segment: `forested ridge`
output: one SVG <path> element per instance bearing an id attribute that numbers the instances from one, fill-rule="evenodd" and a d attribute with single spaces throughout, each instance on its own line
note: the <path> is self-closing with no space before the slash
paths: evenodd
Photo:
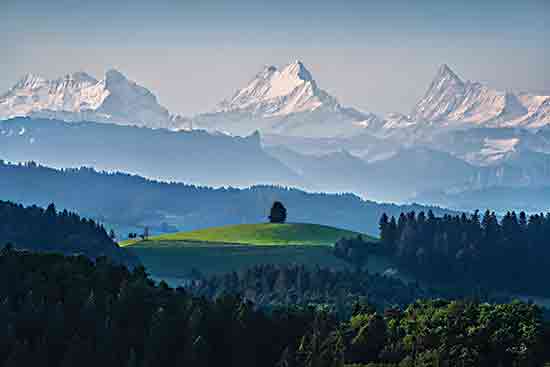
<path id="1" fill-rule="evenodd" d="M 326 367 L 353 366 L 542 366 L 549 358 L 550 331 L 537 306 L 517 302 L 498 305 L 472 302 L 435 300 L 416 302 L 404 308 L 389 308 L 382 312 L 365 303 L 356 304 L 349 319 L 339 320 L 330 313 L 306 307 L 275 308 L 268 312 L 259 309 L 252 303 L 233 296 L 221 296 L 214 300 L 194 297 L 183 289 L 172 289 L 162 282 L 157 285 L 148 279 L 145 269 L 139 266 L 132 271 L 101 258 L 94 262 L 83 256 L 66 257 L 53 254 L 34 254 L 5 248 L 0 254 L 0 364 L 6 367 L 41 365 L 47 367 L 70 366 L 95 367 L 99 366 L 159 367 L 187 366 L 202 367 L 233 366 L 237 367 L 260 366 Z"/>
<path id="2" fill-rule="evenodd" d="M 90 168 L 67 169 L 59 170 L 41 166 L 31 162 L 17 165 L 2 162 L 0 156 L 0 198 L 24 204 L 45 206 L 53 202 L 59 208 L 66 208 L 103 223 L 122 227 L 147 225 L 153 230 L 165 232 L 169 230 L 188 230 L 233 224 L 266 222 L 273 201 L 282 201 L 288 210 L 288 222 L 294 222 L 322 224 L 376 235 L 378 219 L 383 212 L 397 215 L 402 211 L 430 209 L 419 205 L 400 206 L 364 200 L 352 194 L 309 193 L 296 189 L 274 186 L 254 186 L 246 189 L 201 187 L 182 183 L 160 182 L 124 173 L 114 172 L 98 172 Z M 432 207 L 433 212 L 441 215 L 449 211 Z M 120 235 L 128 233 L 119 231 Z"/>
<path id="3" fill-rule="evenodd" d="M 495 212 L 487 211 L 481 216 L 477 211 L 470 215 L 446 215 L 437 218 L 430 210 L 427 214 L 423 212 L 414 212 L 402 213 L 396 218 L 383 214 L 380 221 L 381 250 L 395 260 L 401 266 L 427 282 L 442 284 L 461 284 L 465 286 L 481 286 L 496 290 L 543 296 L 550 296 L 548 281 L 550 277 L 550 213 L 529 215 L 523 213 L 508 212 L 499 220 Z"/>
<path id="4" fill-rule="evenodd" d="M 0 244 L 10 244 L 16 248 L 38 251 L 47 251 L 68 254 L 81 254 L 93 258 L 105 256 L 127 265 L 131 265 L 139 263 L 138 259 L 126 250 L 119 247 L 108 234 L 103 226 L 90 219 L 82 218 L 77 214 L 66 210 L 58 212 L 52 203 L 45 209 L 35 206 L 26 207 L 10 202 L 0 201 Z"/>

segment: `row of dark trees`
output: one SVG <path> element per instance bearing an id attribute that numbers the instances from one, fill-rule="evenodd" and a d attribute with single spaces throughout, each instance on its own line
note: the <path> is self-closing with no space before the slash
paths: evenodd
<path id="1" fill-rule="evenodd" d="M 383 214 L 380 220 L 380 236 L 384 251 L 392 256 L 402 266 L 412 271 L 419 276 L 434 283 L 460 283 L 470 285 L 483 285 L 490 288 L 530 294 L 550 296 L 548 281 L 550 274 L 550 214 L 537 214 L 528 216 L 524 213 L 507 212 L 500 220 L 494 212 L 486 211 L 481 217 L 477 211 L 471 215 L 447 215 L 437 218 L 432 212 L 402 213 L 397 219 Z"/>
<path id="2" fill-rule="evenodd" d="M 536 306 L 520 303 L 497 305 L 462 302 L 432 301 L 415 303 L 405 309 L 391 308 L 381 313 L 367 304 L 356 303 L 347 321 L 341 322 L 331 314 L 308 307 L 273 308 L 268 312 L 260 311 L 253 304 L 238 297 L 222 295 L 214 300 L 194 297 L 182 289 L 172 289 L 162 282 L 157 285 L 148 278 L 143 267 L 137 267 L 132 271 L 101 258 L 94 262 L 85 257 L 65 257 L 60 255 L 28 253 L 7 248 L 0 252 L 0 365 L 7 367 L 35 366 L 58 367 L 80 366 L 155 367 L 191 366 L 196 367 L 232 366 L 237 367 L 339 367 L 344 365 L 371 366 L 504 366 L 540 366 L 549 359 L 550 333 Z M 273 268 L 264 270 L 273 274 Z"/>
<path id="3" fill-rule="evenodd" d="M 37 251 L 49 251 L 70 254 L 82 254 L 92 258 L 103 256 L 109 256 L 110 258 L 125 264 L 132 265 L 138 262 L 131 254 L 118 247 L 102 225 L 90 219 L 82 218 L 77 214 L 64 210 L 58 213 L 53 203 L 45 209 L 35 206 L 26 207 L 9 202 L 0 201 L 0 243 L 5 244 L 9 243 L 16 248 Z"/>

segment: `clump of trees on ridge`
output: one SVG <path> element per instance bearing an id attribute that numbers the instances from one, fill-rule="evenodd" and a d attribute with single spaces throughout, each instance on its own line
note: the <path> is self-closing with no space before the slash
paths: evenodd
<path id="1" fill-rule="evenodd" d="M 10 244 L 16 248 L 37 251 L 49 251 L 70 254 L 82 254 L 91 258 L 107 256 L 116 261 L 129 265 L 134 265 L 140 262 L 132 254 L 119 247 L 113 240 L 102 225 L 90 219 L 82 218 L 77 214 L 65 210 L 58 212 L 52 203 L 45 209 L 35 206 L 26 207 L 9 202 L 0 201 L 0 244 Z"/>

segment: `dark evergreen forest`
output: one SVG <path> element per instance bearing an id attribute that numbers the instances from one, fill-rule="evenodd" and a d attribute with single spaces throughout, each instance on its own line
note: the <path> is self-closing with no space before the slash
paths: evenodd
<path id="1" fill-rule="evenodd" d="M 494 212 L 487 211 L 481 216 L 477 211 L 471 215 L 446 215 L 437 218 L 432 211 L 427 212 L 414 212 L 402 213 L 396 218 L 383 214 L 380 220 L 380 231 L 382 251 L 393 258 L 400 266 L 426 281 L 433 284 L 460 284 L 465 287 L 485 287 L 497 290 L 540 296 L 550 296 L 548 281 L 550 277 L 550 213 L 530 215 L 523 213 L 508 212 L 499 220 Z"/>
<path id="2" fill-rule="evenodd" d="M 541 366 L 549 360 L 550 329 L 536 306 L 517 302 L 497 305 L 462 301 L 419 301 L 402 308 L 389 308 L 382 312 L 365 303 L 356 303 L 349 318 L 340 320 L 331 313 L 309 307 L 284 307 L 265 311 L 239 297 L 221 296 L 214 300 L 194 297 L 182 288 L 172 289 L 162 282 L 157 285 L 148 278 L 144 268 L 139 266 L 130 271 L 101 257 L 94 262 L 83 256 L 66 257 L 53 254 L 34 254 L 6 248 L 0 254 L 0 364 L 6 367 L 15 367 L 39 365 L 47 367 L 70 366 L 94 367 L 100 366 L 159 367 L 188 366 L 199 367 L 230 366 L 241 367 L 274 366 L 314 367 L 363 366 L 505 366 Z"/>
<path id="3" fill-rule="evenodd" d="M 37 251 L 45 251 L 69 254 L 81 254 L 93 258 L 104 256 L 121 263 L 128 265 L 138 264 L 139 260 L 128 251 L 118 246 L 108 234 L 102 225 L 86 218 L 81 218 L 78 214 L 65 210 L 58 212 L 52 203 L 45 209 L 35 206 L 26 207 L 9 202 L 0 201 L 0 244 L 10 244 L 16 248 Z"/>

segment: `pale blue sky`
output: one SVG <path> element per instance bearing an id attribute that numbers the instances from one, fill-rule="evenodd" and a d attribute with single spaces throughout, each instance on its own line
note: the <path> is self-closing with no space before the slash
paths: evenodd
<path id="1" fill-rule="evenodd" d="M 265 64 L 281 65 L 299 58 L 309 68 L 321 87 L 336 96 L 344 104 L 379 113 L 395 111 L 408 112 L 425 90 L 440 64 L 447 63 L 464 79 L 478 80 L 498 88 L 522 90 L 550 90 L 550 2 L 546 0 L 390 1 L 345 0 L 329 1 L 176 0 L 134 1 L 99 0 L 90 1 L 72 0 L 1 0 L 0 9 L 0 94 L 24 74 L 30 72 L 56 77 L 67 72 L 85 70 L 100 79 L 107 69 L 116 68 L 153 91 L 170 110 L 178 113 L 191 114 L 208 110 L 243 85 Z"/>

